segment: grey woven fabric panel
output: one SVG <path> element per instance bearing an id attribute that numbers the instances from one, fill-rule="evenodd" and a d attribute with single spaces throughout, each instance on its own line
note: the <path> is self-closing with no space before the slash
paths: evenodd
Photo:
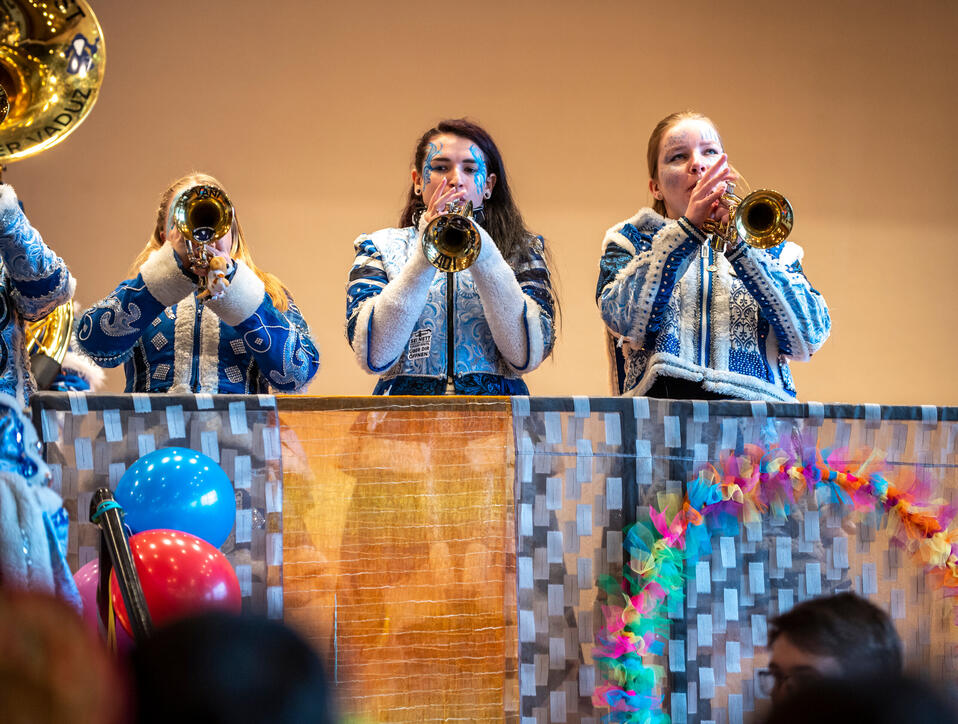
<path id="1" fill-rule="evenodd" d="M 53 486 L 61 494 L 71 521 L 68 560 L 74 571 L 97 555 L 98 528 L 89 521 L 89 504 L 94 489 L 105 486 L 114 489 L 127 468 L 143 454 L 165 447 L 178 446 L 200 451 L 217 461 L 233 483 L 237 502 L 236 526 L 221 548 L 235 569 L 240 583 L 244 609 L 282 618 L 282 472 L 280 442 L 275 400 L 272 396 L 150 395 L 90 395 L 72 393 L 38 393 L 32 400 L 32 416 L 54 477 Z"/>
<path id="2" fill-rule="evenodd" d="M 935 481 L 940 498 L 958 502 L 955 445 L 957 412 L 954 408 L 854 406 L 588 398 L 515 398 L 521 722 L 596 722 L 608 710 L 592 706 L 591 695 L 598 679 L 590 657 L 596 630 L 604 623 L 602 608 L 607 596 L 594 585 L 602 573 L 621 577 L 623 528 L 683 491 L 704 464 L 718 462 L 723 451 L 741 453 L 747 444 L 766 448 L 800 438 L 813 441 L 819 449 L 881 450 L 888 462 L 886 478 L 917 470 Z M 785 519 L 767 516 L 732 536 L 713 535 L 712 552 L 687 569 L 686 599 L 669 603 L 670 634 L 662 656 L 646 659 L 666 669 L 661 692 L 673 722 L 732 724 L 758 721 L 767 704 L 755 687 L 756 672 L 768 662 L 765 647 L 768 620 L 806 598 L 853 589 L 889 611 L 904 641 L 908 665 L 952 680 L 958 671 L 951 652 L 958 641 L 952 605 L 928 586 L 924 570 L 899 548 L 890 544 L 880 516 L 871 514 L 855 526 L 835 505 L 820 505 L 806 495 Z"/>

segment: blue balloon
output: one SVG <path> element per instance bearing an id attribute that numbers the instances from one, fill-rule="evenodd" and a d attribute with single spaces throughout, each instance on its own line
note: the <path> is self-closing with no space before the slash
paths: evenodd
<path id="1" fill-rule="evenodd" d="M 125 511 L 125 521 L 135 533 L 156 529 L 172 529 L 192 534 L 219 548 L 229 536 L 235 522 L 236 508 L 233 486 L 223 469 L 211 458 L 203 454 L 186 448 L 168 447 L 144 455 L 134 462 L 121 478 L 115 491 L 115 498 Z"/>

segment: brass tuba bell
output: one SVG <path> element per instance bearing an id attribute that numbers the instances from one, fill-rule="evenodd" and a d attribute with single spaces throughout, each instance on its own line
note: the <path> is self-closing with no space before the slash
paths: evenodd
<path id="1" fill-rule="evenodd" d="M 87 2 L 83 0 L 65 0 L 41 3 L 29 0 L 4 0 L 0 6 L 0 165 L 37 154 L 61 142 L 84 121 L 96 101 L 104 73 L 106 58 L 102 30 Z M 48 387 L 56 375 L 68 349 L 73 325 L 73 302 L 68 300 L 42 319 L 25 325 L 25 345 L 32 360 L 31 367 L 40 389 Z"/>
<path id="2" fill-rule="evenodd" d="M 455 272 L 465 270 L 475 262 L 481 249 L 481 238 L 478 226 L 473 219 L 473 205 L 470 201 L 465 203 L 459 202 L 449 205 L 444 213 L 438 216 L 427 225 L 423 233 L 422 244 L 425 256 L 431 264 L 442 271 Z"/>
<path id="3" fill-rule="evenodd" d="M 783 242 L 792 230 L 793 222 L 793 213 L 791 205 L 783 195 L 775 191 L 767 189 L 756 190 L 741 198 L 734 193 L 734 185 L 730 183 L 722 198 L 722 202 L 729 210 L 729 220 L 724 224 L 708 218 L 703 225 L 704 230 L 714 235 L 711 242 L 712 248 L 719 252 L 723 252 L 728 244 L 734 242 L 737 236 L 750 246 L 761 249 L 769 249 Z"/>
<path id="4" fill-rule="evenodd" d="M 83 0 L 62 0 L 58 2 L 37 2 L 29 0 L 5 0 L 0 6 L 0 82 L 8 98 L 9 112 L 0 125 L 0 162 L 6 163 L 37 154 L 61 142 L 83 122 L 95 103 L 102 80 L 106 59 L 102 31 L 89 5 Z"/>
<path id="5" fill-rule="evenodd" d="M 232 204 L 224 191 L 216 186 L 203 184 L 190 187 L 180 193 L 171 207 L 171 213 L 174 224 L 183 236 L 186 243 L 188 254 L 188 263 L 192 266 L 208 267 L 212 254 L 209 247 L 229 232 L 233 226 L 234 214 Z"/>

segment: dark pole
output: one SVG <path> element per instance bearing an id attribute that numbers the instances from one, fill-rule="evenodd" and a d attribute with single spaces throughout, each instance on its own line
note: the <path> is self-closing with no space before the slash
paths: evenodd
<path id="1" fill-rule="evenodd" d="M 90 507 L 90 520 L 99 526 L 101 531 L 100 542 L 100 574 L 97 597 L 102 617 L 108 594 L 110 563 L 116 572 L 118 583 L 129 618 L 134 638 L 139 644 L 152 634 L 152 622 L 122 522 L 122 508 L 117 504 L 111 491 L 106 488 L 100 488 L 94 493 Z M 104 549 L 108 552 L 109 557 L 104 555 Z"/>
<path id="2" fill-rule="evenodd" d="M 455 362 L 455 335 L 454 331 L 455 315 L 455 294 L 456 276 L 455 272 L 446 271 L 446 305 L 447 327 L 446 331 L 447 341 L 447 350 L 446 359 L 447 373 L 446 386 L 443 395 L 456 395 L 454 382 Z"/>

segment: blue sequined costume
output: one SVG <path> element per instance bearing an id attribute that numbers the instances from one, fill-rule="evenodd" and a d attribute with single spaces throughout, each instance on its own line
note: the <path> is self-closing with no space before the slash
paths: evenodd
<path id="1" fill-rule="evenodd" d="M 222 299 L 201 301 L 197 298 L 195 281 L 184 269 L 169 244 L 164 244 L 143 264 L 137 277 L 122 282 L 113 293 L 80 315 L 76 338 L 83 352 L 104 368 L 125 364 L 126 392 L 264 393 L 273 390 L 284 392 L 301 392 L 319 369 L 319 354 L 301 314 L 291 300 L 287 312 L 280 312 L 266 293 L 262 282 L 249 267 L 238 260 L 231 282 Z"/>
<path id="2" fill-rule="evenodd" d="M 78 609 L 82 608 L 79 592 L 66 561 L 68 538 L 68 518 L 60 497 L 49 485 L 50 471 L 40 454 L 40 445 L 30 421 L 20 412 L 21 404 L 12 397 L 0 392 L 0 586 L 45 592 L 60 597 Z"/>
<path id="3" fill-rule="evenodd" d="M 74 283 L 63 261 L 45 245 L 40 235 L 30 224 L 20 207 L 16 195 L 10 186 L 0 184 L 0 257 L 3 263 L 0 275 L 0 393 L 11 395 L 23 407 L 36 387 L 29 372 L 29 362 L 24 343 L 24 321 L 32 321 L 40 319 L 71 298 Z"/>
<path id="4" fill-rule="evenodd" d="M 786 359 L 806 361 L 825 342 L 830 330 L 830 318 L 824 298 L 810 285 L 801 268 L 802 249 L 788 241 L 768 250 L 759 250 L 739 242 L 718 255 L 708 247 L 705 236 L 685 218 L 669 221 L 650 209 L 645 209 L 609 230 L 604 240 L 596 294 L 601 315 L 607 326 L 613 390 L 619 394 L 643 395 L 660 375 L 690 381 L 713 393 L 734 398 L 794 401 L 796 392 Z M 713 261 L 717 270 L 707 270 Z"/>
<path id="5" fill-rule="evenodd" d="M 415 227 L 384 229 L 358 238 L 354 243 L 356 254 L 347 289 L 347 337 L 362 368 L 368 372 L 381 375 L 372 394 L 411 395 L 442 395 L 446 381 L 446 273 L 436 273 L 426 295 L 426 302 L 404 351 L 396 359 L 381 367 L 374 366 L 368 354 L 375 299 L 389 282 L 397 277 L 413 254 L 423 254 Z M 482 307 L 474 278 L 469 269 L 455 274 L 455 349 L 456 359 L 454 379 L 456 394 L 475 395 L 527 395 L 529 390 L 520 375 L 535 369 L 550 353 L 554 343 L 554 304 L 549 273 L 544 259 L 541 238 L 533 243 L 529 260 L 511 270 L 522 292 L 523 313 L 522 320 L 525 348 L 528 352 L 524 365 L 514 366 L 505 359 L 497 347 Z"/>

